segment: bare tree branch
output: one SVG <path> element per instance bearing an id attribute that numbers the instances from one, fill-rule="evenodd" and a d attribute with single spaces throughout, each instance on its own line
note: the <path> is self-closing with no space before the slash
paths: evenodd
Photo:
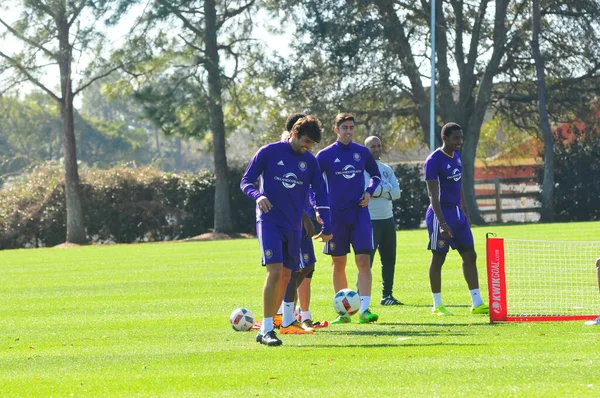
<path id="1" fill-rule="evenodd" d="M 56 102 L 61 102 L 61 98 L 60 98 L 49 89 L 36 78 L 32 75 L 30 73 L 23 65 L 13 58 L 6 54 L 0 51 L 0 57 L 5 59 L 15 68 L 21 73 L 32 83 L 44 91 L 53 98 Z"/>
<path id="2" fill-rule="evenodd" d="M 35 48 L 39 49 L 43 52 L 49 57 L 57 61 L 58 61 L 58 55 L 50 51 L 40 44 L 35 42 L 21 34 L 14 29 L 9 25 L 0 17 L 0 23 L 11 33 L 16 37 L 21 40 Z"/>
<path id="3" fill-rule="evenodd" d="M 109 75 L 120 68 L 121 68 L 122 65 L 118 65 L 111 68 L 103 73 L 96 76 L 92 78 L 87 82 L 86 83 L 81 85 L 78 89 L 73 92 L 73 96 L 75 96 L 82 91 L 92 84 L 96 81 L 101 79 Z"/>
<path id="4" fill-rule="evenodd" d="M 256 0 L 250 0 L 244 5 L 234 10 L 230 11 L 228 10 L 224 13 L 222 15 L 218 22 L 217 21 L 216 27 L 217 31 L 219 30 L 226 21 L 244 12 L 254 5 L 255 1 Z"/>

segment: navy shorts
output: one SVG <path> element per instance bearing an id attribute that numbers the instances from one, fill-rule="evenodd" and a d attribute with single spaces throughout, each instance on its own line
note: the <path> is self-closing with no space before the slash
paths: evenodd
<path id="1" fill-rule="evenodd" d="M 323 253 L 335 256 L 342 256 L 350 253 L 351 245 L 355 253 L 370 254 L 374 247 L 372 228 L 369 212 L 367 207 L 359 207 L 340 212 L 332 213 L 332 228 L 333 238 L 325 244 Z"/>
<path id="2" fill-rule="evenodd" d="M 261 248 L 262 256 L 262 265 L 282 263 L 284 267 L 294 271 L 300 269 L 302 260 L 300 248 L 301 236 L 301 230 L 292 230 L 282 227 L 273 225 L 259 221 L 256 226 L 258 239 Z"/>
<path id="3" fill-rule="evenodd" d="M 440 253 L 448 253 L 450 246 L 454 249 L 459 249 L 463 248 L 468 249 L 474 247 L 474 240 L 470 226 L 463 211 L 457 206 L 445 208 L 441 208 L 447 225 L 452 229 L 453 237 L 449 239 L 445 239 L 441 236 L 439 228 L 439 222 L 430 205 L 425 216 L 429 234 L 429 240 L 428 249 Z"/>

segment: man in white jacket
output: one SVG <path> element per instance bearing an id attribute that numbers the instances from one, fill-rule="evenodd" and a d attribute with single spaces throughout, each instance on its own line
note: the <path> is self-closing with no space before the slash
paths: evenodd
<path id="1" fill-rule="evenodd" d="M 365 141 L 365 145 L 373 155 L 376 160 L 381 176 L 381 183 L 375 191 L 368 205 L 373 232 L 374 249 L 371 253 L 370 259 L 372 267 L 376 250 L 379 250 L 382 267 L 382 294 L 381 305 L 402 305 L 404 304 L 393 297 L 393 290 L 396 256 L 396 224 L 393 214 L 392 201 L 400 198 L 401 192 L 399 185 L 392 168 L 380 160 L 382 149 L 381 140 L 375 136 L 370 136 Z M 365 172 L 365 185 L 369 184 L 370 176 Z"/>

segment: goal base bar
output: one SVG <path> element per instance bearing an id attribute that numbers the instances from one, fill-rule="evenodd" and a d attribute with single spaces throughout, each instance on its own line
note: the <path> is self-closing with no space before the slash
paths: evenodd
<path id="1" fill-rule="evenodd" d="M 504 322 L 541 322 L 564 321 L 571 321 L 590 320 L 594 320 L 600 315 L 596 314 L 597 315 L 579 315 L 575 316 L 565 315 L 541 316 L 528 316 L 524 315 L 518 316 L 506 316 Z M 496 322 L 503 322 L 501 321 L 493 321 Z"/>

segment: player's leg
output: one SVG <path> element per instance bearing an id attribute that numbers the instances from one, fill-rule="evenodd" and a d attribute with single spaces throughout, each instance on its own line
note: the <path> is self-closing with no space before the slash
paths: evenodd
<path id="1" fill-rule="evenodd" d="M 393 218 L 390 218 L 385 220 L 381 220 L 383 223 L 382 228 L 383 232 L 379 247 L 379 251 L 382 265 L 382 296 L 381 305 L 402 305 L 402 303 L 393 297 L 393 288 L 395 271 L 396 255 L 396 233 L 395 222 Z"/>
<path id="2" fill-rule="evenodd" d="M 259 222 L 257 224 L 257 234 L 262 256 L 262 264 L 266 269 L 266 277 L 264 282 L 262 295 L 263 301 L 263 321 L 259 332 L 256 337 L 257 342 L 270 346 L 277 346 L 283 343 L 278 339 L 274 331 L 273 318 L 281 301 L 280 292 L 280 286 L 283 273 L 283 237 L 280 230 L 275 226 Z"/>
<path id="3" fill-rule="evenodd" d="M 358 289 L 360 297 L 359 323 L 366 323 L 374 322 L 378 320 L 378 315 L 370 312 L 370 307 L 372 291 L 372 273 L 370 261 L 370 255 L 374 247 L 373 236 L 373 230 L 368 210 L 367 208 L 362 208 L 358 214 L 356 221 L 352 229 L 351 240 L 355 255 L 355 260 L 358 271 Z"/>
<path id="4" fill-rule="evenodd" d="M 283 286 L 282 300 L 287 289 L 289 296 L 283 303 L 283 313 L 282 322 L 280 330 L 280 334 L 304 334 L 313 333 L 313 329 L 307 329 L 303 328 L 294 315 L 294 310 L 296 295 L 297 281 L 301 274 L 300 272 L 302 264 L 301 245 L 301 231 L 288 231 L 284 255 L 283 268 L 288 270 L 290 277 L 287 284 Z M 293 273 L 293 281 L 291 276 Z"/>
<path id="5" fill-rule="evenodd" d="M 346 266 L 347 260 L 347 255 L 350 251 L 350 229 L 341 215 L 332 215 L 332 231 L 333 237 L 329 242 L 325 243 L 323 253 L 331 256 L 332 260 L 332 283 L 335 294 L 342 289 L 347 288 Z"/>
<path id="6" fill-rule="evenodd" d="M 465 250 L 461 247 L 457 247 L 463 261 L 462 265 L 463 269 L 463 274 L 468 286 L 472 301 L 472 313 L 477 314 L 489 314 L 489 306 L 483 302 L 483 301 L 479 287 L 478 276 L 478 272 L 476 264 L 477 255 L 473 248 L 470 247 Z"/>
<path id="7" fill-rule="evenodd" d="M 256 338 L 257 342 L 270 346 L 277 346 L 282 344 L 275 334 L 273 322 L 273 317 L 281 301 L 280 298 L 280 287 L 283 271 L 283 267 L 282 263 L 276 263 L 272 264 L 266 264 L 266 268 L 267 272 L 265 282 L 263 288 L 263 322 L 259 333 Z"/>
<path id="8" fill-rule="evenodd" d="M 311 288 L 312 276 L 314 272 L 314 263 L 307 266 L 303 271 L 308 271 L 300 284 L 297 288 L 297 295 L 300 308 L 301 321 L 303 325 L 308 327 L 312 327 L 312 316 L 310 310 L 310 304 Z"/>
<path id="9" fill-rule="evenodd" d="M 429 278 L 433 301 L 433 305 L 432 314 L 441 316 L 448 315 L 452 315 L 443 305 L 441 289 L 442 284 L 441 279 L 442 267 L 449 249 L 449 242 L 442 238 L 439 232 L 439 222 L 430 206 L 426 214 L 426 223 L 428 228 L 429 236 L 428 250 L 431 250 L 432 256 L 429 268 Z"/>
<path id="10" fill-rule="evenodd" d="M 332 278 L 333 288 L 334 292 L 338 292 L 339 290 L 344 289 L 348 287 L 346 273 L 347 255 L 341 255 L 333 256 L 332 254 Z"/>
<path id="11" fill-rule="evenodd" d="M 483 302 L 479 286 L 477 264 L 477 255 L 474 249 L 474 242 L 472 232 L 467 220 L 461 209 L 459 221 L 457 219 L 457 225 L 450 225 L 453 229 L 453 241 L 457 250 L 460 254 L 462 258 L 462 265 L 464 278 L 467 283 L 472 301 L 472 307 L 471 312 L 474 314 L 489 314 L 489 306 Z"/>
<path id="12" fill-rule="evenodd" d="M 443 303 L 441 289 L 442 283 L 441 281 L 442 267 L 445 261 L 447 253 L 442 252 L 432 251 L 432 256 L 429 269 L 429 276 L 431 292 L 432 292 L 433 304 L 432 313 L 435 315 L 452 315 L 445 307 Z"/>
<path id="13" fill-rule="evenodd" d="M 289 281 L 287 284 L 282 304 L 282 325 L 290 325 L 295 320 L 294 311 L 295 302 L 296 302 L 297 287 L 300 282 L 302 275 L 302 270 L 297 270 L 290 272 L 290 276 Z"/>

